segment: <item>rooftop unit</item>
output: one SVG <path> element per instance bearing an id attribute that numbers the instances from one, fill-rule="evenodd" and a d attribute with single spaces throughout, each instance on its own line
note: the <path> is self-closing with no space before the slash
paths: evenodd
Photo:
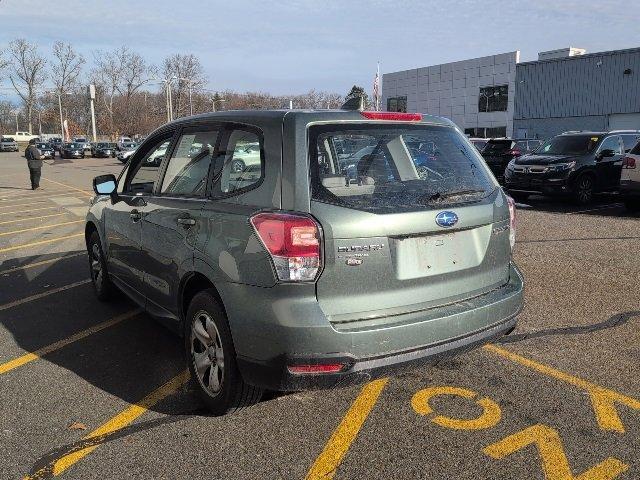
<path id="1" fill-rule="evenodd" d="M 542 52 L 539 52 L 538 57 L 538 61 L 563 58 L 582 55 L 586 53 L 586 49 L 573 47 L 569 47 L 565 48 Z"/>

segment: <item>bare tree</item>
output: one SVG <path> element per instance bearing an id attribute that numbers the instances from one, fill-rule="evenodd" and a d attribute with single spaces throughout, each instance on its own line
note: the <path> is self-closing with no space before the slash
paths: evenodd
<path id="1" fill-rule="evenodd" d="M 82 55 L 77 53 L 70 44 L 66 44 L 58 40 L 53 47 L 53 55 L 55 59 L 52 68 L 53 80 L 58 93 L 63 94 L 76 85 L 78 78 L 82 71 L 82 66 L 86 63 Z"/>
<path id="2" fill-rule="evenodd" d="M 162 74 L 165 80 L 173 79 L 172 84 L 172 95 L 175 100 L 174 104 L 175 116 L 178 117 L 186 115 L 187 109 L 187 105 L 193 105 L 193 94 L 198 92 L 207 84 L 207 78 L 200 62 L 198 58 L 192 54 L 175 54 L 165 59 L 163 63 Z"/>
<path id="3" fill-rule="evenodd" d="M 44 74 L 46 66 L 46 60 L 39 53 L 36 45 L 30 43 L 24 39 L 15 39 L 9 43 L 9 51 L 11 66 L 9 77 L 13 87 L 24 102 L 27 116 L 29 132 L 32 132 L 32 120 L 33 108 L 36 101 L 38 87 L 41 87 L 45 80 Z"/>

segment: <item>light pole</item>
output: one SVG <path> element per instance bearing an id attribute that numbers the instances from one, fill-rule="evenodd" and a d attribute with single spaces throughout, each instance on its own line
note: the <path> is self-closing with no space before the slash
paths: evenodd
<path id="1" fill-rule="evenodd" d="M 16 134 L 19 130 L 19 124 L 18 119 L 19 111 L 17 110 L 14 111 L 16 118 Z"/>

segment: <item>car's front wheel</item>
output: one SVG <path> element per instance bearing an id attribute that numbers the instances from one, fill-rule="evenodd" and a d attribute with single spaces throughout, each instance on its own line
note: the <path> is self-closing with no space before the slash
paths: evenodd
<path id="1" fill-rule="evenodd" d="M 594 180 L 592 176 L 586 174 L 579 177 L 576 182 L 574 189 L 574 199 L 577 204 L 582 205 L 586 205 L 590 204 L 593 199 L 594 191 Z"/>
<path id="2" fill-rule="evenodd" d="M 237 366 L 235 351 L 226 316 L 210 290 L 204 290 L 194 296 L 188 309 L 185 325 L 185 343 L 187 359 L 192 381 L 209 410 L 215 415 L 222 415 L 233 412 L 257 403 L 261 398 L 263 390 L 245 383 Z"/>
<path id="3" fill-rule="evenodd" d="M 109 300 L 112 296 L 114 287 L 109 278 L 107 271 L 106 262 L 104 257 L 98 232 L 93 231 L 87 244 L 90 272 L 92 282 L 97 298 L 102 301 Z"/>
<path id="4" fill-rule="evenodd" d="M 245 170 L 245 164 L 243 160 L 237 159 L 232 162 L 231 167 L 231 171 L 234 173 L 239 173 Z"/>

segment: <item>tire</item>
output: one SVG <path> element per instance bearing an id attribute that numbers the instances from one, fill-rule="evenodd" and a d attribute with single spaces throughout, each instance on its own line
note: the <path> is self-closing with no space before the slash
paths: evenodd
<path id="1" fill-rule="evenodd" d="M 509 194 L 514 200 L 515 201 L 520 203 L 523 202 L 527 201 L 530 196 L 530 194 L 524 193 L 508 192 L 508 196 Z"/>
<path id="2" fill-rule="evenodd" d="M 579 205 L 586 205 L 590 204 L 593 199 L 594 191 L 594 180 L 593 176 L 586 174 L 579 177 L 576 181 L 574 185 L 573 198 L 575 202 Z"/>
<path id="3" fill-rule="evenodd" d="M 627 210 L 631 212 L 636 213 L 640 212 L 640 198 L 633 198 L 631 199 L 626 199 L 624 200 L 624 204 Z"/>
<path id="4" fill-rule="evenodd" d="M 108 276 L 107 267 L 102 248 L 99 235 L 97 231 L 93 231 L 87 244 L 87 250 L 89 258 L 89 268 L 93 286 L 97 298 L 101 301 L 107 301 L 112 297 L 115 288 Z"/>
<path id="5" fill-rule="evenodd" d="M 185 341 L 185 352 L 192 383 L 210 412 L 216 416 L 232 413 L 257 403 L 263 395 L 263 389 L 245 383 L 237 366 L 235 351 L 230 330 L 225 314 L 215 298 L 212 290 L 204 290 L 195 295 L 190 304 L 186 316 L 184 337 Z M 200 369 L 195 365 L 200 357 Z"/>
<path id="6" fill-rule="evenodd" d="M 245 170 L 245 164 L 242 160 L 238 159 L 237 159 L 232 162 L 231 167 L 231 172 L 234 173 L 239 173 Z"/>

